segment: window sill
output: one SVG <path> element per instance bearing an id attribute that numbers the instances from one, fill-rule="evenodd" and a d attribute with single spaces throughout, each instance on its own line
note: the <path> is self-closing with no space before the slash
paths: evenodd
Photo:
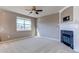
<path id="1" fill-rule="evenodd" d="M 23 31 L 25 30 L 21 31 L 23 30 L 19 31 L 15 30 L 18 32 L 29 32 L 33 30 L 27 30 Z"/>

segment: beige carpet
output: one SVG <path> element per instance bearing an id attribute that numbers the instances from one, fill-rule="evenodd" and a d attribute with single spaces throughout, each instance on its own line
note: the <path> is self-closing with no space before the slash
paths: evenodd
<path id="1" fill-rule="evenodd" d="M 74 52 L 74 51 L 65 45 L 61 43 L 54 40 L 50 40 L 45 38 L 19 38 L 21 39 L 14 40 L 3 42 L 0 43 L 0 52 L 5 53 L 61 53 L 59 52 L 63 53 L 67 53 L 66 52 L 70 53 Z"/>

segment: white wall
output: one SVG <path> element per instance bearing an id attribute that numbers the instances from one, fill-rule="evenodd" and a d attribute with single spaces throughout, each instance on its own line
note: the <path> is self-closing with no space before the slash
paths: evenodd
<path id="1" fill-rule="evenodd" d="M 74 36 L 74 47 L 75 49 L 74 50 L 78 52 L 79 52 L 79 6 L 74 6 L 74 23 L 77 24 Z"/>
<path id="2" fill-rule="evenodd" d="M 40 35 L 41 36 L 50 38 L 54 38 L 58 40 L 59 36 L 58 32 L 59 34 L 59 25 L 58 27 L 59 19 L 59 14 L 57 13 L 55 14 L 54 14 L 46 16 L 39 18 L 38 19 L 37 24 L 38 22 L 37 27 L 39 28 L 37 28 Z"/>

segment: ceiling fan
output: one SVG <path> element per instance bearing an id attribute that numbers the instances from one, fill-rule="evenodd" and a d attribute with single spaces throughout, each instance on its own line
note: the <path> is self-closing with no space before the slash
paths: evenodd
<path id="1" fill-rule="evenodd" d="M 35 14 L 40 14 L 38 13 L 44 11 L 40 9 L 36 9 L 36 6 L 32 6 L 32 8 L 30 9 L 24 9 L 27 11 L 31 11 L 28 13 L 32 14 L 31 13 L 35 12 Z"/>

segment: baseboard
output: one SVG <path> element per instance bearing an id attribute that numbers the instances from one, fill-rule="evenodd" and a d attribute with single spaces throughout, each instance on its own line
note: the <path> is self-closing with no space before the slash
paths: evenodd
<path id="1" fill-rule="evenodd" d="M 52 40 L 55 40 L 59 42 L 60 42 L 60 40 L 55 38 L 51 38 L 42 36 L 39 37 L 48 39 Z M 38 36 L 37 35 L 37 37 L 38 37 Z"/>
<path id="2" fill-rule="evenodd" d="M 0 43 L 5 43 L 15 41 L 24 39 L 33 38 L 35 36 L 28 36 L 28 37 L 16 38 L 10 40 L 9 38 L 9 40 L 1 41 Z"/>
<path id="3" fill-rule="evenodd" d="M 73 49 L 75 52 L 79 53 L 79 49 Z"/>

